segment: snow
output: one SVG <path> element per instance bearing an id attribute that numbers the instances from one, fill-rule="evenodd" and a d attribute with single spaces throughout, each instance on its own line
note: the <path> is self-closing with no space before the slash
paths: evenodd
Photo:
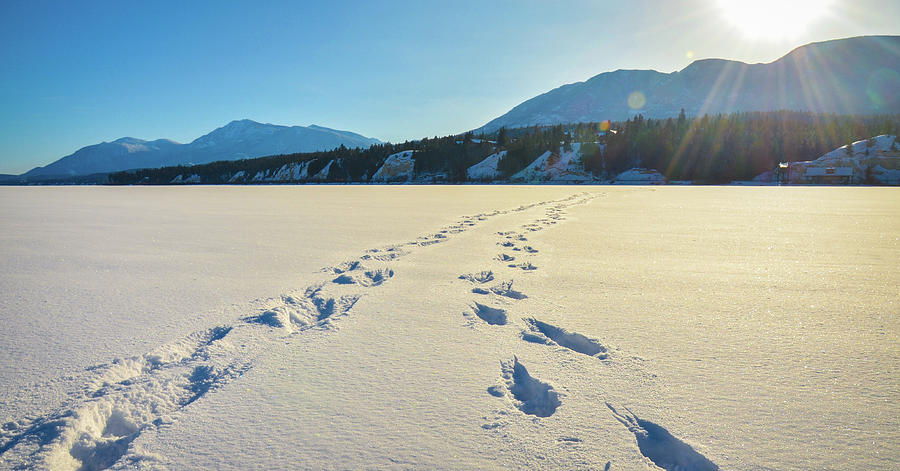
<path id="1" fill-rule="evenodd" d="M 536 182 L 543 181 L 566 182 L 586 182 L 594 180 L 589 172 L 584 171 L 580 153 L 580 143 L 574 143 L 571 151 L 566 151 L 561 147 L 555 152 L 548 151 L 544 153 L 524 169 L 510 177 L 511 182 Z"/>
<path id="2" fill-rule="evenodd" d="M 413 151 L 404 151 L 388 156 L 384 163 L 375 173 L 372 177 L 372 181 L 379 181 L 383 182 L 396 181 L 410 181 L 413 176 L 415 161 L 413 157 Z"/>
<path id="3" fill-rule="evenodd" d="M 860 184 L 867 183 L 867 173 L 871 174 L 872 183 L 886 185 L 900 185 L 900 144 L 894 135 L 880 135 L 870 139 L 858 141 L 831 151 L 812 161 L 790 162 L 790 174 L 792 183 L 806 183 L 805 177 L 823 176 L 826 168 L 832 168 L 835 176 L 845 176 L 852 171 L 852 176 L 848 176 L 851 184 Z M 753 181 L 772 182 L 774 171 L 768 171 L 756 177 Z"/>
<path id="4" fill-rule="evenodd" d="M 318 172 L 312 176 L 312 179 L 317 180 L 323 180 L 327 179 L 329 173 L 332 165 L 335 163 L 335 160 L 329 160 L 325 166 Z"/>
<path id="5" fill-rule="evenodd" d="M 0 287 L 0 352 L 0 468 L 70 469 L 672 469 L 897 469 L 900 434 L 896 381 L 900 271 L 895 261 L 900 206 L 895 188 L 459 186 L 266 186 L 0 188 Z"/>
<path id="6" fill-rule="evenodd" d="M 200 183 L 202 178 L 197 174 L 192 174 L 185 178 L 181 173 L 174 178 L 170 182 L 170 184 L 181 184 Z"/>
<path id="7" fill-rule="evenodd" d="M 506 155 L 507 151 L 501 151 L 490 155 L 480 162 L 472 166 L 467 169 L 467 175 L 470 180 L 478 181 L 487 180 L 493 180 L 498 178 L 501 176 L 497 168 L 499 161 Z"/>

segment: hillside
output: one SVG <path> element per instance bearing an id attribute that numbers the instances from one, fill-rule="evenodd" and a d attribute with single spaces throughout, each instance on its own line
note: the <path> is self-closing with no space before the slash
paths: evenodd
<path id="1" fill-rule="evenodd" d="M 517 127 L 611 120 L 623 121 L 638 114 L 651 118 L 676 117 L 682 109 L 690 116 L 735 112 L 788 110 L 845 114 L 900 113 L 900 36 L 867 36 L 814 43 L 799 47 L 776 61 L 765 64 L 751 64 L 721 59 L 697 60 L 680 71 L 666 74 L 652 70 L 619 70 L 600 74 L 584 82 L 565 85 L 526 101 L 475 131 L 492 132 L 502 127 Z"/>

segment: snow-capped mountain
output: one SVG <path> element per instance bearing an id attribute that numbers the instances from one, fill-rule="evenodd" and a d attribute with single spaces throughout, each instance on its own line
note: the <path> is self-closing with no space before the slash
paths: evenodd
<path id="1" fill-rule="evenodd" d="M 765 64 L 753 64 L 721 59 L 696 60 L 681 71 L 666 74 L 652 70 L 619 70 L 600 74 L 586 81 L 565 85 L 526 101 L 476 131 L 492 132 L 500 128 L 610 120 L 624 120 L 639 113 L 650 118 L 675 117 L 683 109 L 690 115 L 754 111 L 790 110 L 846 114 L 899 113 L 900 107 L 900 36 L 867 36 L 808 44 L 796 49 L 776 61 Z"/>
<path id="2" fill-rule="evenodd" d="M 347 131 L 341 131 L 314 125 L 306 127 L 265 124 L 246 119 L 234 121 L 203 136 L 188 144 L 181 144 L 165 139 L 146 141 L 129 137 L 85 147 L 44 167 L 38 167 L 22 175 L 25 180 L 33 180 L 57 176 L 72 176 L 111 172 L 137 168 L 152 168 L 175 165 L 199 164 L 222 160 L 232 160 L 282 154 L 331 150 L 340 146 L 366 148 L 381 141 Z"/>

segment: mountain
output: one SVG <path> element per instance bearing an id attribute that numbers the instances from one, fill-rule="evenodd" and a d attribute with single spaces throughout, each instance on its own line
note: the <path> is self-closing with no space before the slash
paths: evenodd
<path id="1" fill-rule="evenodd" d="M 199 138 L 187 145 L 186 151 L 190 158 L 189 162 L 195 164 L 221 160 L 232 160 L 277 154 L 314 152 L 334 149 L 342 145 L 349 148 L 358 147 L 366 148 L 381 141 L 346 131 L 341 131 L 315 125 L 307 127 L 295 126 L 291 127 L 260 123 L 247 119 L 232 122 L 227 125 Z"/>
<path id="2" fill-rule="evenodd" d="M 675 117 L 683 109 L 690 115 L 756 111 L 790 110 L 847 114 L 896 113 L 900 110 L 900 36 L 865 36 L 809 44 L 795 49 L 776 61 L 765 64 L 751 64 L 721 59 L 697 60 L 680 71 L 667 74 L 651 70 L 619 70 L 600 74 L 584 82 L 565 85 L 526 101 L 475 131 L 492 132 L 500 128 L 625 119 L 640 114 L 650 118 Z"/>
<path id="3" fill-rule="evenodd" d="M 22 180 L 29 181 L 118 171 L 139 168 L 156 168 L 166 166 L 199 164 L 222 160 L 233 160 L 280 154 L 329 150 L 342 146 L 366 148 L 381 141 L 346 131 L 336 130 L 314 125 L 306 127 L 265 124 L 245 119 L 232 122 L 205 135 L 188 144 L 182 144 L 166 139 L 147 141 L 128 137 L 85 147 L 44 167 L 38 167 L 20 176 Z"/>
<path id="4" fill-rule="evenodd" d="M 84 175 L 122 169 L 148 167 L 155 166 L 156 162 L 164 160 L 165 156 L 172 155 L 180 145 L 176 142 L 163 139 L 148 141 L 128 137 L 124 137 L 111 142 L 105 142 L 85 147 L 44 167 L 37 167 L 22 175 L 26 178 Z"/>

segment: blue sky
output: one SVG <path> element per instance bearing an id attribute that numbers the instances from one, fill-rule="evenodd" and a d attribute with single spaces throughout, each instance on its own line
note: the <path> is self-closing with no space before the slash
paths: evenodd
<path id="1" fill-rule="evenodd" d="M 679 70 L 695 59 L 717 57 L 753 62 L 769 62 L 808 42 L 868 34 L 899 34 L 900 2 L 872 0 L 834 3 L 823 16 L 783 34 L 748 35 L 716 0 L 676 1 L 662 0 L 596 1 L 322 1 L 79 1 L 1 0 L 0 17 L 0 173 L 21 173 L 69 154 L 84 146 L 125 136 L 147 139 L 167 138 L 186 143 L 230 121 L 244 118 L 285 125 L 319 124 L 396 142 L 465 131 L 480 126 L 525 100 L 556 87 L 620 68 L 654 69 L 665 72 Z"/>

